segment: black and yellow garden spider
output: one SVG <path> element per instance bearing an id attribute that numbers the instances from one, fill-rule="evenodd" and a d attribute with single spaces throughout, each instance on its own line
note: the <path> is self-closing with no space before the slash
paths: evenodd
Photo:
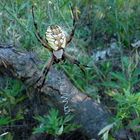
<path id="1" fill-rule="evenodd" d="M 36 24 L 35 19 L 33 7 L 32 5 L 32 13 L 33 19 L 35 30 L 35 35 L 39 42 L 52 53 L 51 57 L 47 64 L 42 71 L 41 75 L 40 76 L 36 82 L 37 86 L 37 87 L 41 89 L 43 87 L 45 80 L 45 78 L 49 71 L 51 66 L 56 63 L 58 63 L 63 60 L 68 59 L 71 63 L 76 64 L 84 73 L 84 67 L 88 67 L 85 65 L 80 64 L 80 62 L 73 57 L 66 53 L 64 49 L 66 48 L 71 41 L 73 37 L 75 32 L 76 26 L 75 21 L 76 23 L 76 15 L 74 14 L 74 10 L 71 6 L 71 10 L 73 21 L 73 29 L 72 29 L 70 34 L 69 37 L 67 37 L 64 31 L 60 26 L 56 25 L 50 25 L 47 29 L 45 36 L 45 39 L 42 37 L 41 36 L 38 29 L 37 22 Z"/>

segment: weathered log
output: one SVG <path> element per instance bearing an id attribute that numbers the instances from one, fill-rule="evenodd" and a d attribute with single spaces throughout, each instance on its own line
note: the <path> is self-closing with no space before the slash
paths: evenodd
<path id="1" fill-rule="evenodd" d="M 64 110 L 64 113 L 69 113 L 69 112 L 75 115 L 75 122 L 82 125 L 83 127 L 81 128 L 84 133 L 85 134 L 86 134 L 91 138 L 98 138 L 98 132 L 104 127 L 108 124 L 109 113 L 108 112 L 103 106 L 95 102 L 94 100 L 83 93 L 80 92 L 70 81 L 64 73 L 63 71 L 59 71 L 52 67 L 47 77 L 47 80 L 44 85 L 41 92 L 46 95 L 49 101 L 56 106 L 61 110 Z M 10 74 L 16 78 L 22 80 L 26 86 L 31 86 L 34 82 L 39 76 L 40 75 L 40 71 L 37 67 L 37 66 L 40 62 L 39 61 L 37 65 L 36 63 L 36 57 L 32 55 L 28 52 L 21 52 L 10 46 L 6 46 L 1 45 L 0 48 L 0 67 L 4 69 L 1 71 L 10 71 Z"/>

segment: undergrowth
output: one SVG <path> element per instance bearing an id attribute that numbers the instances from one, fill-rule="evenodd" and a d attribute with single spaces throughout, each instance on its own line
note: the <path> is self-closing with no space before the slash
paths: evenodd
<path id="1" fill-rule="evenodd" d="M 18 49 L 32 51 L 36 52 L 40 59 L 46 62 L 50 55 L 48 51 L 42 47 L 40 43 L 37 40 L 34 34 L 34 29 L 31 11 L 31 6 L 35 5 L 35 18 L 38 24 L 41 35 L 44 36 L 47 27 L 51 24 L 59 24 L 69 33 L 72 26 L 72 21 L 69 7 L 69 3 L 73 3 L 75 5 L 80 16 L 73 41 L 70 46 L 73 50 L 75 57 L 83 63 L 88 65 L 93 68 L 85 69 L 85 74 L 80 71 L 80 69 L 66 61 L 65 63 L 57 65 L 57 68 L 64 71 L 77 88 L 99 102 L 105 104 L 112 113 L 111 124 L 99 133 L 104 137 L 102 139 L 109 138 L 109 132 L 124 129 L 131 133 L 131 136 L 135 139 L 139 139 L 140 113 L 140 96 L 139 77 L 140 73 L 139 60 L 139 56 L 135 52 L 132 57 L 129 54 L 123 53 L 119 56 L 119 61 L 115 62 L 115 58 L 110 61 L 104 61 L 98 64 L 95 64 L 90 56 L 96 48 L 107 48 L 113 39 L 118 43 L 118 46 L 125 50 L 130 51 L 132 42 L 139 40 L 140 33 L 140 25 L 139 27 L 140 19 L 140 0 L 79 0 L 75 1 L 65 0 L 53 0 L 47 1 L 31 0 L 27 1 L 19 0 L 0 0 L 0 39 L 1 43 L 11 44 L 15 44 Z M 27 98 L 27 96 L 21 94 L 21 84 L 15 81 L 11 81 L 12 84 L 5 87 L 5 89 L 0 89 L 0 115 L 0 126 L 12 124 L 17 120 L 23 119 L 22 112 L 20 109 L 16 111 L 16 115 L 11 112 L 18 104 Z M 12 139 L 11 134 L 6 134 L 9 140 Z M 68 47 L 67 49 L 68 53 L 70 50 Z M 42 66 L 38 67 L 42 69 Z"/>

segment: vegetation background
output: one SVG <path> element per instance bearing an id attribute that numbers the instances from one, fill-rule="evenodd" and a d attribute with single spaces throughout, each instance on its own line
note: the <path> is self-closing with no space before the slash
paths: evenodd
<path id="1" fill-rule="evenodd" d="M 73 41 L 67 51 L 83 63 L 93 67 L 93 69 L 86 69 L 86 74 L 84 77 L 82 72 L 75 66 L 67 62 L 61 65 L 57 65 L 57 68 L 65 72 L 78 89 L 89 95 L 89 96 L 107 106 L 112 114 L 112 118 L 110 118 L 110 125 L 108 126 L 100 132 L 102 139 L 114 139 L 109 132 L 112 131 L 116 131 L 124 130 L 127 134 L 129 139 L 139 139 L 140 135 L 140 88 L 139 84 L 140 80 L 139 49 L 132 47 L 132 43 L 137 42 L 140 38 L 140 0 L 70 0 L 15 0 L 0 0 L 0 44 L 14 44 L 19 50 L 34 51 L 42 61 L 47 61 L 50 55 L 50 53 L 45 49 L 41 45 L 37 40 L 34 34 L 34 28 L 31 11 L 31 6 L 35 5 L 35 17 L 42 35 L 44 35 L 47 27 L 52 24 L 58 24 L 64 28 L 69 33 L 72 27 L 72 21 L 69 6 L 70 3 L 75 6 L 79 15 L 79 19 L 77 22 L 76 32 Z M 25 120 L 24 111 L 21 106 L 22 104 L 28 97 L 22 90 L 22 82 L 7 78 L 5 82 L 5 88 L 0 88 L 0 139 L 10 140 L 15 139 L 15 132 L 4 133 L 1 129 L 9 126 L 10 125 L 14 125 Z M 115 50 L 119 50 L 117 55 L 112 52 L 109 58 L 96 61 L 95 55 L 98 51 L 107 50 L 113 43 L 117 44 Z M 51 135 L 62 134 L 55 131 L 49 131 Z M 32 117 L 33 121 L 40 121 L 41 124 L 44 119 L 36 119 Z M 54 111 L 55 113 L 49 112 L 53 119 L 53 115 L 58 116 L 58 114 Z M 18 109 L 13 114 L 13 111 L 16 105 Z M 58 124 L 59 131 L 62 126 Z M 37 130 L 41 133 L 43 131 Z M 30 129 L 31 133 L 33 128 Z M 41 68 L 44 66 L 38 66 Z"/>

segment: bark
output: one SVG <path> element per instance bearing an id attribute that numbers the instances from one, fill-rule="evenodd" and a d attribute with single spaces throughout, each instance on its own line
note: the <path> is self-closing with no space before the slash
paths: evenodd
<path id="1" fill-rule="evenodd" d="M 86 134 L 91 138 L 98 138 L 98 132 L 104 127 L 108 124 L 109 113 L 108 112 L 101 104 L 99 104 L 91 98 L 86 95 L 85 94 L 80 92 L 70 81 L 63 71 L 59 70 L 59 71 L 54 68 L 54 65 L 50 70 L 48 74 L 47 79 L 41 91 L 41 92 L 47 96 L 48 103 L 48 107 L 51 103 L 51 105 L 57 106 L 58 109 L 62 111 L 63 111 L 63 109 L 65 114 L 70 113 L 75 115 L 75 122 L 82 125 L 81 131 L 83 131 L 85 135 Z M 22 80 L 27 87 L 32 85 L 34 81 L 38 78 L 40 74 L 40 70 L 36 67 L 43 62 L 39 61 L 36 60 L 38 60 L 36 56 L 32 53 L 28 52 L 21 52 L 15 49 L 14 47 L 1 45 L 0 48 L 0 72 L 4 73 L 5 72 L 9 72 L 11 76 L 13 76 L 18 79 Z M 33 93 L 38 95 L 38 92 Z M 34 90 L 34 88 L 31 89 Z M 37 91 L 36 88 L 35 91 Z"/>

